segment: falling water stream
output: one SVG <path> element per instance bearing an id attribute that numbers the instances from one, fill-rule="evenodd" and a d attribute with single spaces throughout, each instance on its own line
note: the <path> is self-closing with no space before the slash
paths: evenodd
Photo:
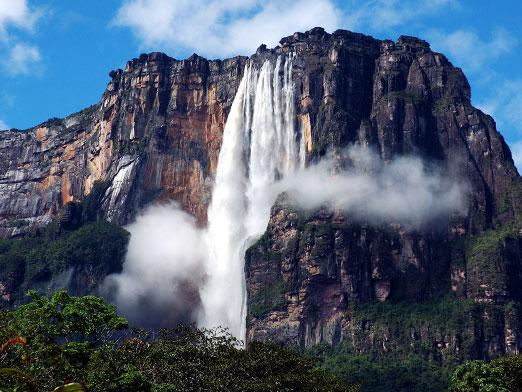
<path id="1" fill-rule="evenodd" d="M 226 327 L 233 336 L 244 340 L 246 332 L 246 289 L 244 271 L 244 257 L 247 247 L 262 235 L 268 223 L 273 196 L 269 190 L 272 184 L 304 165 L 304 152 L 300 142 L 302 138 L 296 131 L 295 94 L 292 78 L 293 55 L 278 56 L 277 61 L 266 60 L 259 70 L 251 61 L 246 65 L 244 74 L 235 97 L 225 126 L 211 203 L 208 212 L 208 226 L 206 237 L 209 255 L 207 263 L 207 282 L 201 290 L 202 310 L 199 320 L 201 326 L 212 328 L 217 326 Z"/>

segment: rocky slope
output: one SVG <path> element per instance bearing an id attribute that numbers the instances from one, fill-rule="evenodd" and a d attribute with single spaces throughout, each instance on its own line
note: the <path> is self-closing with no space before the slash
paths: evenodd
<path id="1" fill-rule="evenodd" d="M 341 30 L 329 35 L 318 27 L 306 33 L 298 33 L 282 39 L 279 47 L 270 50 L 262 45 L 250 59 L 258 64 L 281 53 L 295 52 L 294 73 L 298 125 L 305 137 L 308 163 L 315 161 L 326 153 L 356 143 L 374 147 L 385 161 L 404 154 L 417 154 L 441 167 L 449 176 L 465 178 L 469 184 L 467 217 L 443 216 L 437 226 L 413 231 L 396 224 L 376 227 L 364 222 L 356 222 L 340 211 L 302 211 L 281 198 L 273 208 L 266 235 L 247 252 L 246 272 L 249 302 L 248 339 L 272 339 L 308 347 L 322 342 L 350 344 L 358 350 L 386 350 L 395 345 L 424 344 L 447 355 L 486 357 L 505 352 L 517 352 L 522 346 L 522 328 L 518 308 L 522 278 L 522 183 L 507 147 L 492 118 L 470 105 L 470 87 L 461 70 L 453 66 L 444 55 L 431 51 L 428 43 L 413 37 L 401 37 L 395 43 Z M 175 199 L 204 225 L 224 124 L 247 59 L 243 57 L 214 62 L 195 56 L 180 62 L 157 52 L 130 61 L 124 70 L 115 70 L 99 104 L 64 119 L 51 120 L 27 131 L 0 132 L 0 234 L 5 237 L 22 235 L 64 213 L 68 202 L 82 200 L 98 181 L 106 187 L 100 207 L 105 219 L 118 224 L 128 223 L 140 208 L 153 201 Z M 386 318 L 373 310 L 376 304 L 422 304 L 426 301 L 449 311 L 450 323 L 441 322 L 424 313 L 414 320 Z"/>

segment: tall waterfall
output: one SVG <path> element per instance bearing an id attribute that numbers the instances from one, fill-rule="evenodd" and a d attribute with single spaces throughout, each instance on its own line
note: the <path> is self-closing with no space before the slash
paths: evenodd
<path id="1" fill-rule="evenodd" d="M 206 237 L 209 253 L 207 264 L 207 281 L 201 291 L 203 307 L 199 322 L 201 326 L 212 328 L 218 326 L 227 327 L 232 335 L 244 340 L 246 331 L 246 292 L 244 270 L 244 257 L 246 249 L 265 231 L 274 197 L 269 188 L 279 179 L 291 173 L 304 164 L 303 138 L 296 132 L 295 93 L 292 78 L 292 67 L 293 55 L 278 56 L 275 63 L 267 59 L 259 70 L 251 63 L 247 64 L 224 129 L 222 146 L 219 156 L 215 183 L 208 212 L 208 226 Z"/>

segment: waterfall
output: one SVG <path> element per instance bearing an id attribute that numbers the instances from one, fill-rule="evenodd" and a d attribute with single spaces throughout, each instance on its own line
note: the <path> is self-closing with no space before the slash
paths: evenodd
<path id="1" fill-rule="evenodd" d="M 209 256 L 207 262 L 207 280 L 200 292 L 203 306 L 199 321 L 200 326 L 212 328 L 218 326 L 227 327 L 232 335 L 244 340 L 246 331 L 246 292 L 244 270 L 244 257 L 246 249 L 265 232 L 275 195 L 270 188 L 277 181 L 304 165 L 304 153 L 301 141 L 303 137 L 296 132 L 295 91 L 292 79 L 292 64 L 294 55 L 278 56 L 275 63 L 267 59 L 259 70 L 250 61 L 245 67 L 244 74 L 235 97 L 225 126 L 222 145 L 218 160 L 216 178 L 208 213 L 208 225 L 206 236 Z"/>

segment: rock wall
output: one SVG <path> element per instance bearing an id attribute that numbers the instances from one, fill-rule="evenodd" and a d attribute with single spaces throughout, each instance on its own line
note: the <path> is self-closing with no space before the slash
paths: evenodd
<path id="1" fill-rule="evenodd" d="M 522 281 L 522 184 L 509 151 L 492 118 L 470 105 L 470 86 L 461 70 L 455 67 L 441 54 L 432 52 L 427 42 L 411 37 L 400 37 L 397 42 L 381 41 L 343 31 L 327 34 L 318 28 L 304 34 L 296 34 L 281 41 L 281 51 L 297 51 L 298 63 L 299 117 L 305 134 L 309 161 L 315 160 L 329 149 L 338 150 L 352 143 L 372 146 L 385 162 L 404 154 L 418 155 L 442 168 L 448 176 L 465 179 L 469 184 L 467 217 L 442 216 L 437 224 L 421 230 L 409 230 L 396 223 L 380 226 L 354 220 L 342 211 L 302 211 L 281 198 L 273 208 L 266 234 L 247 251 L 246 268 L 249 313 L 247 339 L 252 340 L 274 340 L 308 347 L 322 343 L 349 343 L 359 350 L 382 349 L 418 340 L 437 351 L 444 350 L 457 357 L 488 357 L 519 350 L 522 345 L 522 323 L 517 309 Z M 400 328 L 384 318 L 370 317 L 362 309 L 380 302 L 401 304 L 450 303 L 472 302 L 468 311 L 457 311 L 448 323 L 458 322 L 468 328 L 450 328 L 446 325 L 436 325 L 425 315 L 409 325 L 412 334 L 404 339 L 404 325 Z"/>
<path id="2" fill-rule="evenodd" d="M 142 206 L 156 200 L 176 200 L 186 210 L 195 215 L 200 223 L 204 223 L 225 121 L 242 74 L 246 58 L 240 57 L 223 61 L 209 61 L 195 55 L 186 60 L 178 61 L 160 53 L 150 53 L 128 62 L 124 70 L 110 72 L 111 81 L 98 104 L 63 119 L 52 119 L 38 126 L 25 131 L 12 130 L 0 133 L 0 236 L 6 237 L 24 234 L 47 223 L 62 211 L 62 207 L 71 201 L 80 201 L 90 192 L 95 182 L 108 182 L 109 186 L 104 198 L 103 209 L 107 220 L 119 224 L 126 224 Z"/>

